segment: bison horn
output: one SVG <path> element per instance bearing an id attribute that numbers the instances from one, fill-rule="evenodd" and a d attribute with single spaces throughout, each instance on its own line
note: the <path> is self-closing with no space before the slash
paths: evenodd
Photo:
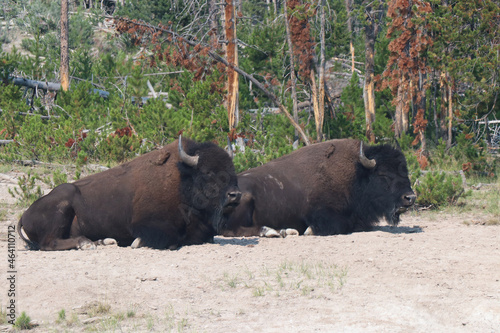
<path id="1" fill-rule="evenodd" d="M 232 146 L 228 135 L 227 139 L 228 145 L 228 154 L 232 160 L 234 158 L 234 154 L 232 148 Z"/>
<path id="2" fill-rule="evenodd" d="M 178 148 L 180 159 L 186 164 L 194 168 L 195 167 L 196 167 L 198 163 L 199 157 L 198 155 L 194 156 L 192 156 L 188 155 L 183 149 L 182 144 L 181 134 L 179 137 L 178 144 L 179 144 Z"/>
<path id="3" fill-rule="evenodd" d="M 376 165 L 376 160 L 374 159 L 369 159 L 364 155 L 363 148 L 363 143 L 361 140 L 360 145 L 360 152 L 359 156 L 361 164 L 365 167 L 365 168 L 370 169 L 374 168 Z"/>

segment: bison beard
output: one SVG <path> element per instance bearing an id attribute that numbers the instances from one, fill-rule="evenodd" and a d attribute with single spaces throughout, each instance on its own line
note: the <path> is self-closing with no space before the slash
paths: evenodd
<path id="1" fill-rule="evenodd" d="M 94 246 L 93 242 L 105 238 L 115 238 L 120 246 L 131 245 L 174 249 L 183 245 L 198 244 L 212 241 L 224 213 L 230 212 L 232 208 L 238 204 L 241 194 L 237 186 L 237 179 L 231 159 L 225 151 L 212 143 L 197 143 L 186 139 L 183 145 L 179 137 L 179 142 L 175 142 L 160 149 L 141 156 L 129 162 L 103 172 L 86 177 L 71 184 L 62 184 L 45 196 L 36 201 L 21 217 L 18 230 L 21 236 L 32 249 L 59 250 Z M 24 237 L 21 227 L 29 238 Z"/>
<path id="2" fill-rule="evenodd" d="M 398 225 L 400 214 L 414 203 L 415 195 L 411 189 L 404 155 L 399 150 L 387 145 L 363 147 L 360 141 L 345 139 L 329 141 L 302 148 L 288 155 L 237 175 L 242 195 L 241 203 L 227 219 L 219 233 L 226 236 L 242 236 L 259 235 L 264 227 L 281 230 L 292 228 L 302 233 L 321 235 L 346 234 L 356 231 L 369 230 L 383 217 L 392 225 Z M 278 232 L 270 232 L 267 228 L 265 234 L 277 236 Z"/>

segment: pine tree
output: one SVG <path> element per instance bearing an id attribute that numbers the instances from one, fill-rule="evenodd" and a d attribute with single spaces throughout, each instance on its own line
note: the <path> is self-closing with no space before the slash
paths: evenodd
<path id="1" fill-rule="evenodd" d="M 425 130 L 427 123 L 425 116 L 425 95 L 427 87 L 427 77 L 429 70 L 426 57 L 426 52 L 432 41 L 429 35 L 429 25 L 425 17 L 432 11 L 429 3 L 419 0 L 414 0 L 410 2 L 403 0 L 391 0 L 388 6 L 388 16 L 391 20 L 388 31 L 387 36 L 392 39 L 388 46 L 391 54 L 384 73 L 383 87 L 389 86 L 394 96 L 393 103 L 396 107 L 395 135 L 399 137 L 408 130 L 409 113 L 412 103 L 414 110 L 414 133 L 417 134 L 414 145 L 420 141 L 422 151 L 426 150 Z"/>

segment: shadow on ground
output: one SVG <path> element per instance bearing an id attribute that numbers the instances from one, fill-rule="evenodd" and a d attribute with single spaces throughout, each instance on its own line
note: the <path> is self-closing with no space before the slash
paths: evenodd
<path id="1" fill-rule="evenodd" d="M 227 245 L 248 246 L 253 245 L 251 246 L 256 245 L 260 242 L 258 237 L 245 238 L 227 237 L 229 238 L 223 237 L 215 237 L 214 242 L 215 244 L 219 244 L 223 246 Z"/>
<path id="2" fill-rule="evenodd" d="M 395 234 L 404 234 L 419 233 L 423 232 L 423 229 L 419 226 L 408 227 L 406 226 L 401 226 L 397 227 L 393 226 L 375 226 L 372 231 L 381 231 L 390 233 Z"/>

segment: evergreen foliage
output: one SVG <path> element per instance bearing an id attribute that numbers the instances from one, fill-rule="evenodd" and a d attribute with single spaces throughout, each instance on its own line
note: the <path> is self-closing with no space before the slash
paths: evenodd
<path id="1" fill-rule="evenodd" d="M 415 184 L 414 189 L 417 195 L 417 204 L 424 206 L 433 206 L 433 208 L 438 208 L 444 205 L 455 205 L 460 197 L 464 197 L 470 193 L 465 191 L 462 185 L 462 181 L 460 176 L 456 176 L 442 172 L 428 172 Z"/>
<path id="2" fill-rule="evenodd" d="M 12 197 L 17 199 L 17 204 L 23 207 L 28 207 L 35 201 L 40 198 L 43 194 L 40 186 L 34 183 L 41 178 L 35 173 L 32 177 L 31 172 L 27 172 L 29 174 L 21 176 L 18 180 L 18 185 L 19 189 L 16 187 L 7 190 Z M 28 322 L 30 321 L 28 316 Z"/>
<path id="3" fill-rule="evenodd" d="M 69 161 L 81 167 L 86 163 L 95 162 L 110 164 L 127 160 L 175 140 L 180 133 L 199 141 L 213 141 L 224 147 L 227 143 L 227 136 L 244 138 L 245 152 L 237 152 L 234 161 L 238 172 L 256 166 L 293 151 L 294 129 L 285 116 L 262 111 L 275 106 L 270 98 L 240 75 L 239 99 L 240 123 L 234 132 L 229 133 L 227 110 L 224 105 L 226 69 L 210 60 L 203 45 L 210 37 L 207 3 L 195 3 L 189 8 L 184 0 L 125 1 L 115 14 L 144 20 L 155 25 L 161 22 L 186 38 L 201 42 L 198 48 L 170 44 L 167 36 L 157 44 L 151 36 L 144 44 L 134 45 L 138 33 L 116 36 L 94 29 L 103 19 L 97 10 L 89 11 L 77 6 L 70 17 L 70 74 L 84 81 L 73 79 L 71 91 L 35 98 L 43 92 L 8 85 L 8 77 L 14 75 L 45 81 L 58 81 L 59 53 L 59 2 L 36 0 L 24 3 L 0 1 L 4 5 L 3 18 L 15 20 L 18 29 L 30 35 L 21 43 L 22 53 L 14 49 L 0 54 L 0 139 L 15 141 L 0 147 L 0 159 L 4 161 L 22 160 Z M 398 140 L 407 157 L 414 183 L 419 177 L 422 201 L 437 206 L 444 204 L 442 199 L 429 197 L 428 190 L 436 188 L 436 197 L 453 198 L 460 190 L 454 179 L 429 172 L 423 176 L 419 175 L 420 168 L 463 170 L 467 177 L 496 178 L 500 169 L 498 160 L 487 154 L 485 144 L 474 134 L 474 120 L 484 116 L 500 120 L 499 85 L 499 9 L 496 1 L 471 2 L 459 0 L 449 6 L 442 1 L 428 1 L 432 10 L 407 21 L 414 26 L 412 34 L 425 33 L 433 40 L 424 49 L 412 48 L 429 69 L 422 112 L 418 114 L 417 100 L 408 99 L 410 129 Z M 289 72 L 300 68 L 290 69 L 281 4 L 258 1 L 243 1 L 237 21 L 238 38 L 243 42 L 239 45 L 239 67 L 262 82 L 291 111 Z M 329 73 L 339 72 L 350 81 L 338 98 L 333 99 L 333 110 L 326 110 L 323 131 L 328 139 L 351 137 L 365 140 L 365 110 L 362 84 L 363 78 L 364 44 L 363 27 L 366 2 L 356 1 L 352 33 L 358 70 L 351 74 L 350 65 L 335 62 Z M 333 57 L 345 59 L 349 57 L 349 34 L 344 0 L 327 0 L 326 59 Z M 393 138 L 395 111 L 390 90 L 379 87 L 376 96 L 376 119 L 372 129 L 379 143 Z M 387 36 L 390 23 L 384 22 L 382 11 L 378 19 L 382 27 L 375 44 L 375 75 L 381 75 L 386 69 L 390 55 L 389 44 L 402 35 Z M 308 55 L 318 56 L 319 21 L 313 14 L 318 3 L 299 1 L 296 8 L 309 10 L 292 14 L 309 24 Z M 452 79 L 453 98 L 452 145 L 447 147 L 441 126 L 447 121 L 442 109 L 446 101 L 439 74 L 447 72 Z M 413 125 L 417 117 L 429 122 L 423 133 L 429 139 L 427 152 L 416 151 Z M 310 138 L 316 138 L 313 113 L 306 108 L 299 116 L 299 123 Z M 311 100 L 307 78 L 298 75 L 299 102 Z M 150 95 L 148 80 L 157 93 L 163 92 L 156 100 Z M 0 43 L 9 42 L 3 29 L 0 33 Z M 439 180 L 448 186 L 438 191 Z M 108 92 L 104 99 L 95 89 Z M 160 72 L 176 74 L 148 75 Z M 419 73 L 413 73 L 416 83 Z"/>

